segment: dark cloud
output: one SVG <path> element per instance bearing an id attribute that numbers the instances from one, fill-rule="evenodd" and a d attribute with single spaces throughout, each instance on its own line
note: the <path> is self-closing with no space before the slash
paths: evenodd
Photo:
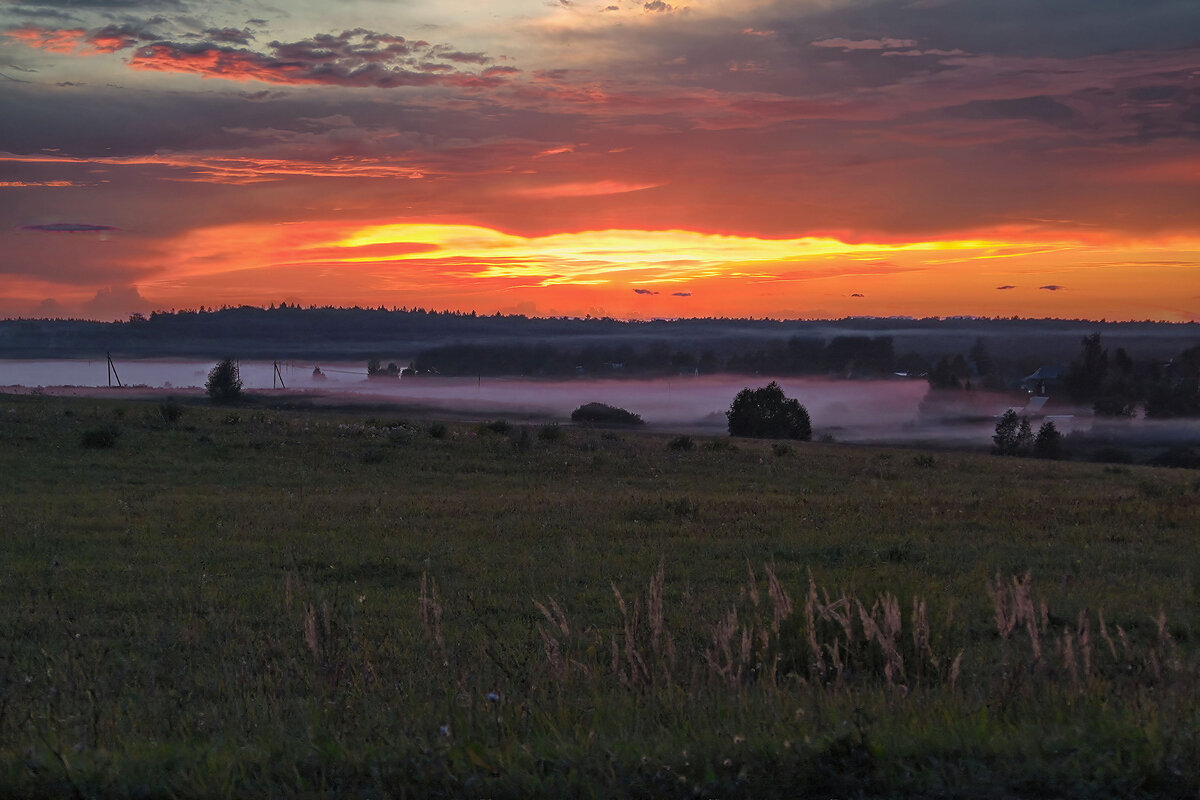
<path id="1" fill-rule="evenodd" d="M 466 88 L 499 86 L 512 68 L 492 68 L 480 74 L 465 72 L 449 64 L 436 63 L 441 60 L 481 64 L 491 61 L 485 54 L 467 53 L 438 46 L 431 48 L 423 40 L 409 41 L 401 36 L 357 29 L 336 35 L 320 34 L 307 39 L 290 42 L 272 41 L 266 52 L 227 45 L 244 34 L 248 41 L 249 32 L 222 32 L 221 39 L 189 43 L 158 41 L 137 48 L 128 61 L 132 69 L 188 73 L 237 80 L 255 80 L 270 83 L 301 85 L 309 84 L 357 87 L 391 88 L 407 86 L 445 85 Z"/>
<path id="2" fill-rule="evenodd" d="M 222 44 L 232 44 L 247 45 L 255 38 L 253 33 L 248 29 L 221 28 L 223 29 L 208 28 L 204 32 L 204 36 L 210 41 Z"/>
<path id="3" fill-rule="evenodd" d="M 1133 9 L 1126 0 L 973 0 L 969 2 L 913 2 L 909 0 L 884 0 L 880 2 L 833 4 L 815 13 L 789 0 L 780 0 L 772 10 L 784 18 L 775 25 L 791 29 L 810 40 L 823 38 L 872 39 L 888 38 L 917 40 L 924 47 L 951 50 L 957 48 L 978 53 L 1071 57 L 1115 52 L 1119 50 L 1166 49 L 1194 46 L 1196 30 L 1200 29 L 1200 5 L 1191 0 L 1149 0 Z"/>
<path id="4" fill-rule="evenodd" d="M 48 224 L 35 224 L 22 226 L 18 229 L 25 231 L 47 232 L 52 233 L 84 233 L 114 231 L 119 229 L 111 226 L 79 223 L 52 223 Z"/>
<path id="5" fill-rule="evenodd" d="M 948 114 L 973 119 L 1026 119 L 1055 124 L 1070 123 L 1077 118 L 1076 112 L 1070 107 L 1050 97 L 1044 96 L 1000 100 L 972 101 L 946 110 Z"/>
<path id="6" fill-rule="evenodd" d="M 861 293 L 854 293 L 850 295 L 853 298 L 862 298 L 865 296 Z"/>
<path id="7" fill-rule="evenodd" d="M 15 6 L 5 13 L 24 19 L 45 19 L 74 20 L 78 18 L 68 13 L 51 8 L 38 8 L 19 6 Z"/>
<path id="8" fill-rule="evenodd" d="M 657 295 L 658 292 L 640 288 L 633 289 L 634 293 L 642 295 Z"/>
<path id="9" fill-rule="evenodd" d="M 661 0 L 652 0 L 649 2 L 644 2 L 643 7 L 644 11 L 655 13 L 668 13 L 674 11 L 676 7 Z"/>
<path id="10" fill-rule="evenodd" d="M 1017 288 L 1013 285 L 1002 285 L 995 288 L 998 290 L 1009 290 Z"/>
<path id="11" fill-rule="evenodd" d="M 1058 291 L 1063 290 L 1067 287 L 1061 285 L 1051 284 L 1037 287 L 1042 290 L 1053 291 Z"/>
<path id="12" fill-rule="evenodd" d="M 679 297 L 691 297 L 693 293 L 689 292 L 676 292 L 671 294 L 672 296 Z"/>
<path id="13" fill-rule="evenodd" d="M 145 312 L 152 309 L 153 305 L 142 296 L 137 288 L 133 286 L 124 287 L 109 287 L 98 290 L 93 298 L 84 304 L 83 308 L 90 314 L 100 317 L 119 318 L 124 318 L 133 313 Z"/>
<path id="14" fill-rule="evenodd" d="M 71 9 L 111 10 L 141 8 L 156 8 L 177 10 L 185 7 L 181 0 L 25 0 L 24 5 L 28 7 L 51 9 Z"/>

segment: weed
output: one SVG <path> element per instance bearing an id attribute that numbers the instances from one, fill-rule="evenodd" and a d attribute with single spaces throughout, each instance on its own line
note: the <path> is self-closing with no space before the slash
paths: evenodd
<path id="1" fill-rule="evenodd" d="M 564 434 L 562 427 L 556 423 L 550 423 L 539 427 L 537 435 L 540 440 L 546 442 L 558 442 L 563 440 Z"/>
<path id="2" fill-rule="evenodd" d="M 81 435 L 81 443 L 84 448 L 95 449 L 114 448 L 120 435 L 120 429 L 112 425 L 102 425 L 84 430 Z"/>
<path id="3" fill-rule="evenodd" d="M 172 427 L 176 426 L 182 417 L 183 411 L 182 407 L 176 403 L 172 402 L 168 402 L 159 405 L 159 413 L 164 423 Z"/>

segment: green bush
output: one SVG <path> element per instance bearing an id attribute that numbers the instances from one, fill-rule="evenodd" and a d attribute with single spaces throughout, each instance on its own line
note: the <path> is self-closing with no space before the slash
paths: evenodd
<path id="1" fill-rule="evenodd" d="M 162 418 L 165 423 L 170 426 L 175 426 L 181 418 L 183 410 L 181 406 L 173 402 L 169 401 L 159 405 L 159 411 Z"/>
<path id="2" fill-rule="evenodd" d="M 538 430 L 538 438 L 543 441 L 550 442 L 557 442 L 562 440 L 564 435 L 561 427 L 556 423 L 552 423 L 541 426 Z"/>
<path id="3" fill-rule="evenodd" d="M 812 438 L 811 422 L 807 411 L 797 400 L 786 397 L 778 383 L 773 381 L 766 386 L 755 389 L 746 388 L 737 394 L 727 414 L 729 435 L 755 438 L 808 440 Z"/>
<path id="4" fill-rule="evenodd" d="M 671 439 L 667 444 L 670 449 L 686 451 L 694 449 L 694 442 L 690 436 L 685 435 L 681 435 Z"/>
<path id="5" fill-rule="evenodd" d="M 605 424 L 614 425 L 640 425 L 644 424 L 640 416 L 624 409 L 596 402 L 579 406 L 571 415 L 571 421 L 578 423 Z"/>
<path id="6" fill-rule="evenodd" d="M 211 400 L 218 403 L 233 402 L 239 399 L 242 394 L 242 383 L 237 362 L 227 358 L 217 363 L 209 373 L 206 383 L 206 390 Z"/>
<path id="7" fill-rule="evenodd" d="M 103 425 L 84 431 L 81 436 L 81 443 L 83 447 L 91 449 L 105 449 L 114 447 L 120 434 L 119 428 L 109 425 Z"/>

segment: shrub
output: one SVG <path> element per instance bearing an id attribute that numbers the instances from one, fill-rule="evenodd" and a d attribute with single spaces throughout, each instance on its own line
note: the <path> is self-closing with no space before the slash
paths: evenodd
<path id="1" fill-rule="evenodd" d="M 787 398 L 777 382 L 773 381 L 766 386 L 756 389 L 744 388 L 735 398 L 726 416 L 730 435 L 757 438 L 792 439 L 806 441 L 811 440 L 812 432 L 810 419 L 806 409 L 795 399 Z"/>
<path id="2" fill-rule="evenodd" d="M 232 402 L 238 400 L 242 393 L 242 383 L 238 366 L 234 360 L 226 358 L 217 363 L 209 373 L 206 383 L 206 390 L 212 402 Z"/>
<path id="3" fill-rule="evenodd" d="M 83 431 L 81 438 L 82 447 L 93 449 L 104 449 L 114 447 L 120 432 L 115 426 L 105 425 Z"/>
<path id="4" fill-rule="evenodd" d="M 448 427 L 443 423 L 437 422 L 430 425 L 428 429 L 428 432 L 431 437 L 435 439 L 445 439 L 448 435 Z"/>
<path id="5" fill-rule="evenodd" d="M 1105 446 L 1094 451 L 1091 456 L 1092 462 L 1123 464 L 1132 464 L 1134 460 L 1132 453 L 1125 449 L 1113 446 Z"/>
<path id="6" fill-rule="evenodd" d="M 669 440 L 668 445 L 670 449 L 687 451 L 693 449 L 695 445 L 691 437 L 686 435 L 680 435 Z"/>
<path id="7" fill-rule="evenodd" d="M 182 407 L 173 402 L 168 402 L 159 405 L 159 411 L 162 418 L 165 423 L 170 426 L 174 426 L 178 423 L 182 416 Z"/>
<path id="8" fill-rule="evenodd" d="M 772 451 L 775 456 L 779 457 L 783 457 L 791 455 L 793 451 L 792 447 L 788 444 L 780 442 L 772 445 Z"/>
<path id="9" fill-rule="evenodd" d="M 596 402 L 579 406 L 571 415 L 571 421 L 578 423 L 605 424 L 614 425 L 639 425 L 644 424 L 640 416 L 624 409 Z"/>
<path id="10" fill-rule="evenodd" d="M 1163 451 L 1151 459 L 1146 463 L 1152 466 L 1196 469 L 1200 468 L 1200 454 L 1188 446 L 1176 446 Z"/>
<path id="11" fill-rule="evenodd" d="M 1061 458 L 1062 452 L 1062 436 L 1052 421 L 1047 420 L 1040 426 L 1033 445 L 1033 452 L 1038 458 L 1055 459 Z"/>
<path id="12" fill-rule="evenodd" d="M 543 441 L 550 442 L 557 442 L 563 440 L 563 432 L 561 427 L 556 423 L 552 423 L 541 426 L 538 430 L 538 438 Z"/>
<path id="13" fill-rule="evenodd" d="M 502 419 L 498 419 L 485 423 L 480 426 L 480 432 L 488 432 L 505 435 L 511 432 L 513 426 L 506 420 Z"/>

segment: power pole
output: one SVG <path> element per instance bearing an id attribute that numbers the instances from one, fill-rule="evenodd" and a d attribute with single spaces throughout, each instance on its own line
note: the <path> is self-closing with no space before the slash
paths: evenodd
<path id="1" fill-rule="evenodd" d="M 116 380 L 118 388 L 123 388 L 112 359 L 111 354 L 106 352 L 107 365 L 108 371 L 108 385 L 111 389 L 114 378 Z"/>

